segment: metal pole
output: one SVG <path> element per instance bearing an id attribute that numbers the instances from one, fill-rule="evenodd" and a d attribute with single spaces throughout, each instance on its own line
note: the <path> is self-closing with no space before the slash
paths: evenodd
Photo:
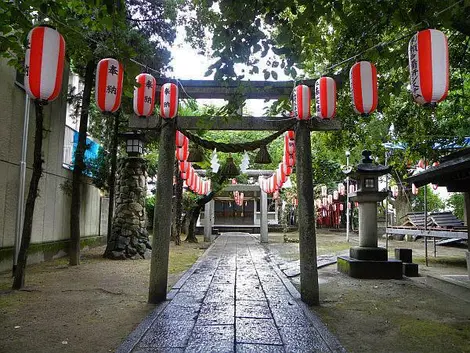
<path id="1" fill-rule="evenodd" d="M 350 217 L 349 198 L 349 174 L 346 178 L 346 226 L 346 239 L 348 243 L 349 241 L 349 237 L 350 221 Z M 350 152 L 346 151 L 346 165 L 348 169 L 349 167 L 349 160 Z"/>
<path id="2" fill-rule="evenodd" d="M 13 275 L 15 271 L 17 266 L 21 242 L 21 237 L 23 229 L 24 209 L 24 202 L 26 171 L 27 145 L 28 139 L 29 122 L 30 106 L 30 100 L 29 96 L 25 92 L 25 103 L 24 120 L 22 140 L 22 147 L 20 165 L 19 185 L 16 221 L 15 248 L 13 266 Z"/>
<path id="3" fill-rule="evenodd" d="M 388 194 L 389 186 L 389 175 L 387 172 L 386 177 L 386 186 L 387 196 L 385 200 L 385 213 L 386 229 L 385 233 L 386 239 L 386 248 L 388 252 L 388 242 L 389 244 L 387 231 L 388 225 L 388 210 L 389 192 Z M 386 151 L 385 153 L 385 166 L 387 166 L 388 160 L 388 155 Z"/>
<path id="4" fill-rule="evenodd" d="M 424 220 L 425 240 L 425 263 L 427 267 L 428 265 L 428 251 L 427 232 L 427 185 L 424 185 Z M 426 171 L 426 158 L 424 161 L 424 168 Z"/>

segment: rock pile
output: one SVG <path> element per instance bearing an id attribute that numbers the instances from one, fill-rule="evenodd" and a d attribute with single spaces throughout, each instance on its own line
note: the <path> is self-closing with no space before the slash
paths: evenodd
<path id="1" fill-rule="evenodd" d="M 116 183 L 116 191 L 115 210 L 113 220 L 111 238 L 106 249 L 105 256 L 112 259 L 130 259 L 145 258 L 147 250 L 151 248 L 149 241 L 149 236 L 146 228 L 147 224 L 147 218 L 145 206 L 146 186 L 146 166 L 145 161 L 141 158 L 129 157 L 122 160 L 118 168 L 118 179 Z"/>

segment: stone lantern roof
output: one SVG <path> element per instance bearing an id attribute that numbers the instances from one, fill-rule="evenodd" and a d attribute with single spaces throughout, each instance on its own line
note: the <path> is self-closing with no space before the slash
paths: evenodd
<path id="1" fill-rule="evenodd" d="M 372 152 L 368 150 L 364 150 L 362 153 L 363 158 L 361 162 L 350 172 L 346 174 L 354 179 L 359 179 L 360 175 L 375 176 L 380 176 L 388 173 L 392 170 L 390 166 L 386 166 L 379 164 L 374 164 L 370 157 Z"/>

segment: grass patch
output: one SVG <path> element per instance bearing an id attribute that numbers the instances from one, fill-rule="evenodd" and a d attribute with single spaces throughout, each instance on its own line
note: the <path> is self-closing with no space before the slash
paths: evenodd
<path id="1" fill-rule="evenodd" d="M 444 323 L 431 320 L 408 318 L 402 318 L 398 320 L 400 331 L 400 335 L 404 336 L 411 346 L 422 346 L 424 341 L 431 351 L 438 347 L 446 348 L 447 351 L 460 352 L 470 352 L 470 345 L 467 343 L 470 342 L 470 325 L 462 323 Z"/>
<path id="2" fill-rule="evenodd" d="M 428 262 L 431 264 L 446 266 L 453 267 L 459 267 L 466 268 L 467 266 L 466 260 L 465 257 L 450 256 L 446 256 L 436 257 L 428 256 Z M 420 264 L 424 264 L 425 262 L 425 257 L 419 256 L 413 258 L 413 262 Z"/>

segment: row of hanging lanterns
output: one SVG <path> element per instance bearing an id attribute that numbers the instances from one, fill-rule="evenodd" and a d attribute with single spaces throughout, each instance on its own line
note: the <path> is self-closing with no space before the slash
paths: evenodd
<path id="1" fill-rule="evenodd" d="M 415 101 L 422 105 L 433 105 L 445 99 L 448 93 L 449 83 L 449 70 L 448 47 L 447 39 L 443 32 L 435 29 L 426 29 L 417 33 L 410 39 L 408 49 L 411 91 Z M 352 103 L 355 112 L 362 115 L 369 115 L 376 110 L 378 103 L 378 95 L 377 72 L 375 65 L 367 61 L 359 61 L 352 66 L 349 73 Z M 322 119 L 332 119 L 336 113 L 336 83 L 332 77 L 322 77 L 315 82 L 316 116 Z M 311 95 L 310 88 L 305 85 L 299 85 L 294 88 L 293 95 L 293 116 L 299 120 L 307 120 L 311 118 L 310 106 L 311 102 Z"/>
<path id="2" fill-rule="evenodd" d="M 97 106 L 101 112 L 107 112 L 112 113 L 118 110 L 120 106 L 122 96 L 124 71 L 122 64 L 115 59 L 111 58 L 104 58 L 98 63 L 96 72 L 95 89 L 95 97 Z M 135 114 L 140 117 L 148 117 L 152 115 L 155 108 L 156 80 L 151 74 L 143 73 L 136 76 L 135 80 L 137 84 L 134 89 L 133 104 L 133 109 Z M 160 92 L 160 117 L 167 119 L 172 119 L 177 115 L 178 103 L 178 87 L 172 83 L 166 83 L 162 85 Z"/>
<path id="3" fill-rule="evenodd" d="M 184 180 L 187 187 L 194 192 L 200 195 L 205 195 L 209 193 L 211 189 L 211 185 L 210 180 L 203 180 L 198 174 L 193 167 L 191 162 L 188 161 L 189 151 L 188 147 L 189 145 L 189 140 L 184 134 L 177 130 L 176 132 L 175 139 L 176 150 L 175 152 L 179 165 L 180 177 Z"/>
<path id="4" fill-rule="evenodd" d="M 261 190 L 267 193 L 272 194 L 276 192 L 281 189 L 283 185 L 287 180 L 288 177 L 292 174 L 295 163 L 295 154 L 296 150 L 295 143 L 295 135 L 294 131 L 290 130 L 284 134 L 284 151 L 283 160 L 279 164 L 278 168 L 268 179 L 261 177 L 259 179 L 259 183 Z"/>
<path id="5" fill-rule="evenodd" d="M 447 39 L 443 32 L 435 29 L 426 29 L 415 34 L 411 39 L 408 46 L 409 66 L 411 81 L 411 93 L 418 104 L 435 104 L 446 98 L 449 85 L 449 67 Z M 61 34 L 54 29 L 44 26 L 37 26 L 30 31 L 27 38 L 28 42 L 25 58 L 25 90 L 32 98 L 45 101 L 53 101 L 59 94 L 61 89 L 65 52 L 65 41 Z M 124 72 L 122 64 L 112 57 L 99 61 L 96 72 L 96 100 L 98 108 L 103 112 L 115 112 L 120 106 Z M 352 101 L 354 109 L 359 114 L 371 114 L 377 107 L 378 100 L 377 83 L 377 71 L 374 65 L 367 61 L 359 61 L 350 68 L 350 81 Z M 137 116 L 148 117 L 153 113 L 155 101 L 156 81 L 152 75 L 144 73 L 136 77 L 137 86 L 134 90 L 134 111 Z M 336 83 L 332 77 L 322 77 L 315 82 L 316 115 L 323 119 L 332 119 L 336 113 Z M 307 85 L 297 85 L 293 92 L 293 116 L 299 120 L 307 120 L 311 118 L 311 91 Z M 177 115 L 178 103 L 178 87 L 172 83 L 166 83 L 160 89 L 160 114 L 163 118 L 172 119 Z"/>

